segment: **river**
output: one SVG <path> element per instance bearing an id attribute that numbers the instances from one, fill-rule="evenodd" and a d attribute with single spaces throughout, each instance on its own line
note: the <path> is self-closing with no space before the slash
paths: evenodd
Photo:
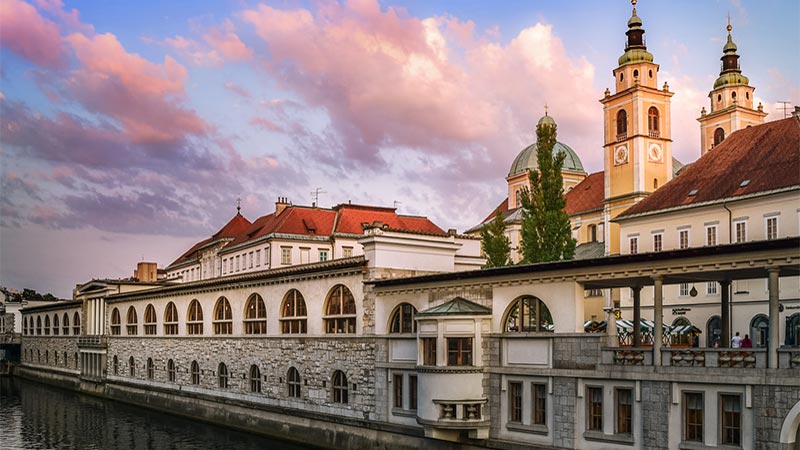
<path id="1" fill-rule="evenodd" d="M 305 450 L 309 448 L 183 418 L 113 401 L 102 399 L 17 378 L 0 377 L 0 448 L 8 450 L 205 450 L 235 449 L 240 450 Z"/>

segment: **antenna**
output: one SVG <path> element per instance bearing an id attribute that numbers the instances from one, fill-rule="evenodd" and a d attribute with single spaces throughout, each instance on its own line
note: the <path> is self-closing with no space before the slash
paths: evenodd
<path id="1" fill-rule="evenodd" d="M 320 194 L 323 194 L 328 192 L 321 190 L 323 189 L 319 187 L 314 190 L 316 191 L 311 192 L 312 200 L 312 206 L 315 206 L 314 207 L 318 205 L 319 199 Z"/>
<path id="2" fill-rule="evenodd" d="M 784 114 L 783 118 L 785 118 L 789 116 L 787 114 L 790 108 L 786 105 L 788 105 L 792 103 L 789 101 L 779 101 L 775 103 L 782 104 L 782 108 L 778 108 L 784 110 Z"/>
<path id="3" fill-rule="evenodd" d="M 398 207 L 398 205 L 402 204 L 402 202 L 395 200 L 393 202 L 394 206 L 394 209 L 397 209 Z"/>

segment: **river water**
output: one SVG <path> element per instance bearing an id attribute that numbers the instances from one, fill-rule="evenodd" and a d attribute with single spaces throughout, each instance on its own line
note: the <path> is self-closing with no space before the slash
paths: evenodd
<path id="1" fill-rule="evenodd" d="M 302 447 L 251 434 L 236 431 L 108 400 L 93 397 L 17 378 L 0 377 L 0 447 L 4 450 L 37 450 L 41 449 L 74 450 L 205 450 L 235 449 L 240 450 L 306 450 L 310 447 Z"/>

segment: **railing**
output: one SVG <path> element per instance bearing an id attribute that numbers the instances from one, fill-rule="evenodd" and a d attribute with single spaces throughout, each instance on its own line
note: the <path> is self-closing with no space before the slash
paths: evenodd
<path id="1" fill-rule="evenodd" d="M 648 134 L 650 138 L 660 138 L 660 131 L 658 130 L 649 130 Z"/>
<path id="2" fill-rule="evenodd" d="M 666 347 L 661 349 L 661 366 L 684 367 L 726 368 L 738 369 L 746 368 L 767 368 L 767 349 L 726 349 L 682 348 Z M 620 348 L 608 347 L 602 349 L 602 363 L 607 365 L 624 366 L 653 366 L 653 347 L 633 348 Z M 794 350 L 785 350 L 779 359 L 781 368 L 800 368 L 800 349 Z"/>
<path id="3" fill-rule="evenodd" d="M 617 133 L 616 137 L 616 141 L 619 142 L 624 140 L 627 139 L 627 132 L 623 132 L 621 133 Z"/>
<path id="4" fill-rule="evenodd" d="M 778 354 L 779 368 L 800 369 L 800 348 L 783 348 L 778 350 Z"/>
<path id="5" fill-rule="evenodd" d="M 626 349 L 618 348 L 604 348 L 602 351 L 602 360 L 603 364 L 630 366 L 653 366 L 652 355 L 652 349 L 648 349 L 630 348 Z"/>
<path id="6" fill-rule="evenodd" d="M 439 406 L 439 422 L 448 422 L 448 424 L 468 422 L 479 422 L 483 420 L 482 409 L 483 411 L 483 405 L 487 403 L 488 399 L 472 399 L 468 400 L 433 400 L 433 402 Z"/>
<path id="7" fill-rule="evenodd" d="M 99 335 L 91 335 L 89 336 L 80 336 L 78 339 L 78 347 L 107 347 L 107 337 Z"/>

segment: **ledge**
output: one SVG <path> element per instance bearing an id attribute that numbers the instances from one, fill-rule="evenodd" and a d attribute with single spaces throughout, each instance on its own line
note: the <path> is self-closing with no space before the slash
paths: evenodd
<path id="1" fill-rule="evenodd" d="M 535 424 L 527 425 L 520 423 L 511 422 L 506 424 L 506 429 L 510 431 L 527 433 L 541 435 L 548 435 L 549 433 L 548 427 L 545 425 L 541 425 Z"/>
<path id="2" fill-rule="evenodd" d="M 635 442 L 633 436 L 629 434 L 607 434 L 596 431 L 585 431 L 583 434 L 583 438 L 589 441 L 595 441 L 611 443 L 623 445 L 628 445 L 633 446 Z"/>
<path id="3" fill-rule="evenodd" d="M 678 448 L 682 450 L 740 450 L 743 448 L 739 446 L 722 445 L 716 446 L 706 446 L 703 442 L 689 441 L 681 441 Z"/>
<path id="4" fill-rule="evenodd" d="M 400 417 L 405 417 L 416 418 L 417 416 L 417 411 L 415 410 L 407 410 L 399 408 L 392 408 L 391 413 L 392 415 Z"/>
<path id="5" fill-rule="evenodd" d="M 468 366 L 416 366 L 418 373 L 463 373 L 461 374 L 470 373 L 484 373 L 484 367 Z"/>

